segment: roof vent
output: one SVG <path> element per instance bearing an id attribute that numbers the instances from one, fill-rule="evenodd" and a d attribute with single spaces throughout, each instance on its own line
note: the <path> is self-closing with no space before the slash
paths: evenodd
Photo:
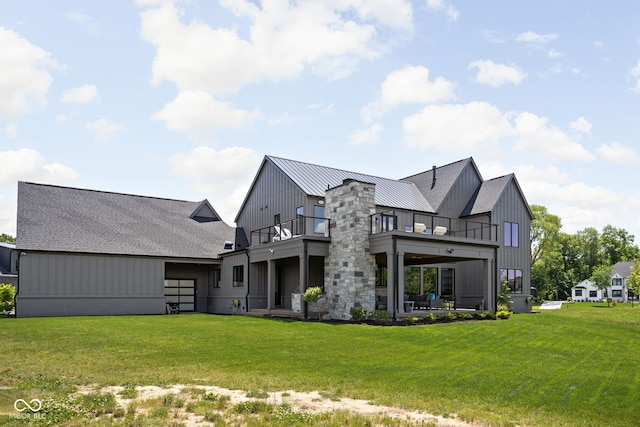
<path id="1" fill-rule="evenodd" d="M 224 249 L 226 250 L 230 250 L 233 249 L 233 242 L 229 241 L 225 241 L 224 245 Z"/>

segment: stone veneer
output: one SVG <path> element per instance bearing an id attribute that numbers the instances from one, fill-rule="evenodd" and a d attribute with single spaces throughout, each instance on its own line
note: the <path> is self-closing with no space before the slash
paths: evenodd
<path id="1" fill-rule="evenodd" d="M 325 296 L 329 316 L 333 319 L 351 319 L 350 311 L 352 307 L 364 307 L 369 313 L 375 310 L 375 257 L 369 253 L 370 216 L 375 213 L 375 184 L 348 179 L 341 185 L 327 190 L 325 194 L 326 208 L 326 216 L 331 219 L 331 241 L 329 249 L 329 256 L 325 258 Z"/>

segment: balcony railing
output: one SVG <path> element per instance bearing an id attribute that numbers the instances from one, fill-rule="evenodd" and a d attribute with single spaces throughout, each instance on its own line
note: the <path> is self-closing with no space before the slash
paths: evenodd
<path id="1" fill-rule="evenodd" d="M 390 211 L 379 212 L 370 216 L 371 227 L 370 234 L 377 234 L 392 231 L 403 231 L 423 235 L 449 236 L 461 238 L 490 241 L 498 241 L 497 235 L 498 225 L 479 221 L 459 219 L 418 213 L 389 210 Z"/>
<path id="2" fill-rule="evenodd" d="M 298 216 L 297 218 L 274 225 L 258 229 L 251 232 L 250 243 L 253 246 L 268 243 L 282 241 L 302 236 L 330 237 L 330 222 L 329 218 L 325 218 L 304 216 Z"/>

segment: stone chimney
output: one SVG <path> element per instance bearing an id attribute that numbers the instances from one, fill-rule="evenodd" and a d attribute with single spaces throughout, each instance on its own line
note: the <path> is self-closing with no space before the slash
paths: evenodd
<path id="1" fill-rule="evenodd" d="M 325 258 L 325 292 L 330 317 L 334 319 L 351 319 L 350 311 L 352 307 L 364 307 L 369 313 L 375 310 L 375 256 L 370 254 L 369 245 L 370 219 L 375 212 L 375 184 L 363 182 L 353 179 L 345 179 L 341 185 L 327 190 L 325 194 L 326 214 L 331 220 L 331 241 L 329 249 L 329 256 Z"/>

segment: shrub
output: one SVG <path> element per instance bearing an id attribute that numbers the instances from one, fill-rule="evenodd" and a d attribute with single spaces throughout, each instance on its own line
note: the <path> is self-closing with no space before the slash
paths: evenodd
<path id="1" fill-rule="evenodd" d="M 14 304 L 15 290 L 13 285 L 9 284 L 0 284 L 0 313 L 4 311 L 9 312 L 14 308 Z"/>
<path id="2" fill-rule="evenodd" d="M 496 317 L 499 319 L 509 319 L 511 314 L 511 312 L 502 310 L 496 313 Z"/>
<path id="3" fill-rule="evenodd" d="M 488 312 L 475 312 L 471 315 L 477 320 L 485 320 Z"/>
<path id="4" fill-rule="evenodd" d="M 273 407 L 269 404 L 263 401 L 247 401 L 236 404 L 233 408 L 234 412 L 239 413 L 247 414 L 249 413 L 253 414 L 262 413 L 269 413 Z"/>
<path id="5" fill-rule="evenodd" d="M 410 316 L 405 318 L 405 322 L 410 325 L 415 324 L 417 323 L 419 319 L 415 316 Z"/>
<path id="6" fill-rule="evenodd" d="M 451 322 L 455 320 L 456 320 L 456 315 L 453 313 L 447 313 L 439 316 L 438 316 L 437 320 L 441 322 Z"/>
<path id="7" fill-rule="evenodd" d="M 465 312 L 457 312 L 456 315 L 457 319 L 460 320 L 465 320 L 470 318 L 471 316 L 469 313 Z"/>
<path id="8" fill-rule="evenodd" d="M 389 317 L 389 312 L 386 310 L 376 310 L 372 313 L 371 317 L 375 324 L 385 324 L 389 323 L 390 315 Z"/>
<path id="9" fill-rule="evenodd" d="M 323 289 L 319 286 L 314 286 L 307 288 L 303 296 L 303 300 L 308 303 L 316 303 L 316 309 L 318 317 L 318 320 L 321 320 L 321 316 L 320 311 L 318 307 L 317 301 L 324 296 Z"/>
<path id="10" fill-rule="evenodd" d="M 492 320 L 496 320 L 496 314 L 492 312 L 486 312 L 485 319 Z"/>
<path id="11" fill-rule="evenodd" d="M 436 320 L 436 316 L 432 313 L 428 313 L 430 314 L 427 314 L 422 317 L 425 322 L 430 323 L 434 323 Z"/>
<path id="12" fill-rule="evenodd" d="M 350 314 L 352 318 L 353 321 L 360 322 L 366 320 L 367 316 L 367 312 L 365 308 L 363 307 L 352 307 L 350 310 Z"/>

